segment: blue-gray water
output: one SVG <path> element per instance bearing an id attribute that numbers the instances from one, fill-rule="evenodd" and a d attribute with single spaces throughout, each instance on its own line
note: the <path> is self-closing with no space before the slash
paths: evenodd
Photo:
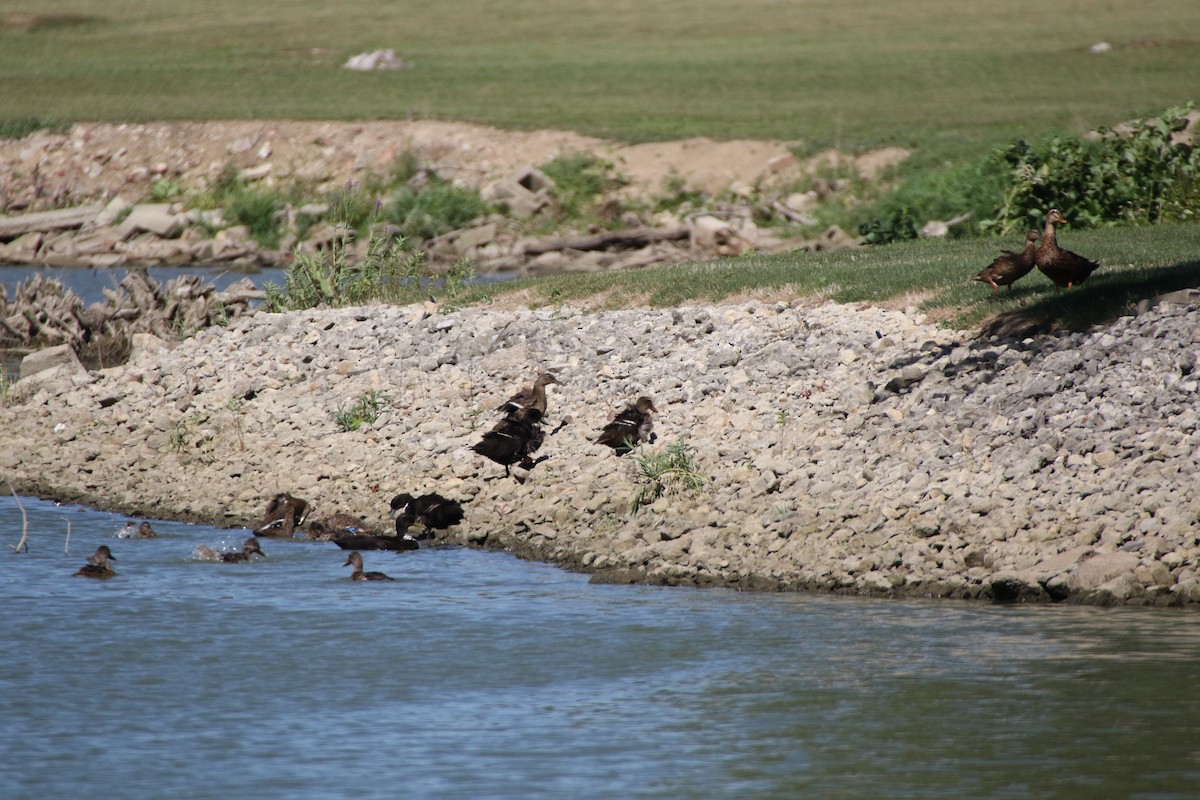
<path id="1" fill-rule="evenodd" d="M 0 265 L 0 283 L 6 291 L 8 297 L 12 298 L 18 285 L 38 274 L 61 281 L 67 289 L 75 292 L 86 304 L 104 301 L 103 289 L 117 290 L 128 271 L 121 267 L 100 268 L 80 267 L 62 268 L 38 266 Z M 249 272 L 233 271 L 222 265 L 191 265 L 184 267 L 148 267 L 147 272 L 152 279 L 164 285 L 171 280 L 182 275 L 198 275 L 221 291 L 242 278 L 249 278 L 258 288 L 267 282 L 282 285 L 285 279 L 285 270 L 278 268 L 257 269 Z"/>
<path id="2" fill-rule="evenodd" d="M 587 577 L 485 551 L 428 548 L 414 553 L 365 553 L 366 567 L 398 577 L 395 583 L 351 582 L 342 551 L 332 544 L 262 540 L 268 559 L 248 565 L 197 561 L 196 546 L 240 545 L 247 532 L 155 521 L 156 540 L 118 539 L 125 517 L 26 498 L 30 552 L 14 554 L 22 523 L 15 499 L 0 497 L 0 798 L 261 798 L 392 797 L 435 798 L 1192 798 L 1200 796 L 1200 615 L 1180 611 L 1051 607 L 1022 608 L 588 584 Z M 116 554 L 118 577 L 104 583 L 71 575 L 102 542 Z"/>

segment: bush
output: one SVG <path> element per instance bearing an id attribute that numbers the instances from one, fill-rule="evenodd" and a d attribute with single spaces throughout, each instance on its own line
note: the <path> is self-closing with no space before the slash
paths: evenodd
<path id="1" fill-rule="evenodd" d="M 301 310 L 323 304 L 330 306 L 359 305 L 374 300 L 397 302 L 413 302 L 422 296 L 423 286 L 428 282 L 424 254 L 411 252 L 404 248 L 404 240 L 378 236 L 371 239 L 365 260 L 360 264 L 349 263 L 353 252 L 347 244 L 339 243 L 328 252 L 299 253 L 286 273 L 284 287 L 268 282 L 264 287 L 263 310 L 270 312 Z"/>
<path id="2" fill-rule="evenodd" d="M 279 227 L 279 216 L 286 204 L 278 194 L 256 189 L 241 189 L 229 197 L 225 209 L 225 218 L 230 222 L 246 226 L 253 238 L 265 247 L 278 247 L 280 234 Z"/>
<path id="3" fill-rule="evenodd" d="M 541 166 L 540 170 L 555 183 L 560 217 L 565 220 L 577 219 L 602 203 L 606 191 L 621 186 L 622 182 L 612 174 L 613 164 L 588 153 L 574 153 L 557 157 Z"/>
<path id="4" fill-rule="evenodd" d="M 461 227 L 486 213 L 487 207 L 477 192 L 461 189 L 435 176 L 423 190 L 405 186 L 398 191 L 390 204 L 382 210 L 382 217 L 395 225 L 403 236 L 414 241 L 426 240 Z"/>

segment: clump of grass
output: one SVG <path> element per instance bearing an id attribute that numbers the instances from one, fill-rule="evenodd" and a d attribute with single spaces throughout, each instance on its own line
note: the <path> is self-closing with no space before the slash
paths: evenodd
<path id="1" fill-rule="evenodd" d="M 372 390 L 360 396 L 350 408 L 340 408 L 335 414 L 335 419 L 340 429 L 345 432 L 358 431 L 364 423 L 373 424 L 378 418 L 387 404 L 386 397 L 380 392 Z"/>
<path id="2" fill-rule="evenodd" d="M 402 187 L 395 195 L 390 203 L 381 209 L 381 217 L 395 225 L 401 234 L 411 240 L 419 241 L 429 239 L 463 226 L 486 213 L 487 207 L 478 192 L 459 188 L 437 177 L 431 177 L 425 188 Z"/>
<path id="3" fill-rule="evenodd" d="M 69 129 L 69 125 L 65 123 L 43 119 L 36 117 L 22 117 L 14 119 L 0 120 L 0 139 L 22 139 L 38 130 L 49 130 L 57 132 L 64 132 Z"/>
<path id="4" fill-rule="evenodd" d="M 244 188 L 232 195 L 226 204 L 224 213 L 227 221 L 245 226 L 255 240 L 265 247 L 272 248 L 277 247 L 280 239 L 280 215 L 287 204 L 279 194 L 268 190 Z"/>
<path id="5" fill-rule="evenodd" d="M 704 490 L 708 482 L 708 477 L 702 473 L 695 457 L 695 450 L 681 438 L 658 452 L 646 452 L 639 449 L 634 451 L 632 456 L 641 474 L 643 484 L 631 503 L 631 513 L 636 513 L 643 507 L 652 503 L 663 495 L 681 493 L 696 494 Z"/>
<path id="6" fill-rule="evenodd" d="M 365 259 L 360 263 L 353 263 L 353 250 L 346 242 L 338 242 L 328 251 L 298 253 L 287 270 L 283 287 L 267 281 L 263 288 L 266 294 L 262 307 L 265 311 L 274 312 L 301 310 L 324 304 L 330 306 L 358 305 L 374 300 L 397 302 L 413 302 L 420 296 L 422 281 L 426 274 L 424 253 L 405 250 L 403 239 L 375 236 L 370 241 Z"/>
<path id="7" fill-rule="evenodd" d="M 613 164 L 589 153 L 572 153 L 559 156 L 540 166 L 541 171 L 556 184 L 555 194 L 558 201 L 558 214 L 563 221 L 578 219 L 584 216 L 604 202 L 605 193 L 622 185 L 622 181 L 612 174 Z"/>

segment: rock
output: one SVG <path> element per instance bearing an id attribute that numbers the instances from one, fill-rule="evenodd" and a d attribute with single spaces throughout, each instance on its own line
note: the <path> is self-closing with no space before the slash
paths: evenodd
<path id="1" fill-rule="evenodd" d="M 53 347 L 45 348 L 34 352 L 24 357 L 20 362 L 19 375 L 21 379 L 58 367 L 65 367 L 69 373 L 83 372 L 87 371 L 72 348 L 68 345 L 61 345 Z"/>
<path id="2" fill-rule="evenodd" d="M 117 235 L 122 240 L 126 240 L 136 233 L 147 232 L 162 238 L 176 238 L 186 223 L 185 215 L 172 212 L 170 204 L 140 204 L 135 206 L 126 218 L 117 228 Z"/>

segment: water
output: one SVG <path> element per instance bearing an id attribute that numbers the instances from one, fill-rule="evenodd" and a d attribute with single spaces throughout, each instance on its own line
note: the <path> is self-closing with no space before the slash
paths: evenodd
<path id="1" fill-rule="evenodd" d="M 62 268 L 39 266 L 20 266 L 0 264 L 0 285 L 4 286 L 9 298 L 14 297 L 17 285 L 39 274 L 60 280 L 65 287 L 79 296 L 85 305 L 104 301 L 103 289 L 117 290 L 127 273 L 127 269 L 120 267 L 97 268 L 85 267 Z M 265 283 L 270 282 L 280 286 L 284 285 L 286 271 L 281 268 L 265 268 L 247 272 L 230 270 L 223 265 L 190 265 L 185 267 L 147 267 L 146 271 L 151 278 L 162 285 L 175 278 L 185 275 L 198 275 L 219 290 L 223 290 L 233 283 L 244 278 L 249 278 L 255 286 L 261 288 Z"/>
<path id="2" fill-rule="evenodd" d="M 0 499 L 0 648 L 0 797 L 254 798 L 393 797 L 436 798 L 1192 798 L 1200 795 L 1200 615 L 1181 611 L 968 605 L 594 585 L 584 576 L 498 554 L 451 548 L 364 555 L 367 569 L 387 571 L 396 583 L 350 582 L 342 551 L 331 544 L 262 540 L 268 559 L 247 565 L 197 561 L 196 545 L 240 545 L 247 532 L 156 521 L 157 540 L 119 539 L 125 517 L 27 499 L 31 552 L 14 555 L 22 524 L 14 499 Z M 71 576 L 101 542 L 113 547 L 119 577 L 103 583 Z"/>

